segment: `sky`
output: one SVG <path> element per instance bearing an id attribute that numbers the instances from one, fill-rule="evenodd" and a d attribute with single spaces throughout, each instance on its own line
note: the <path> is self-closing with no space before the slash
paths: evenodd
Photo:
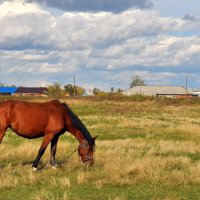
<path id="1" fill-rule="evenodd" d="M 0 0 L 0 82 L 6 85 L 39 86 L 47 86 L 56 82 L 63 86 L 67 84 L 72 84 L 74 75 L 76 76 L 76 84 L 87 89 L 98 88 L 109 92 L 112 86 L 116 91 L 119 87 L 124 90 L 128 89 L 131 81 L 131 77 L 138 76 L 145 80 L 146 85 L 172 85 L 185 86 L 187 76 L 188 83 L 188 87 L 192 89 L 200 89 L 200 0 L 176 0 L 67 0 Z"/>

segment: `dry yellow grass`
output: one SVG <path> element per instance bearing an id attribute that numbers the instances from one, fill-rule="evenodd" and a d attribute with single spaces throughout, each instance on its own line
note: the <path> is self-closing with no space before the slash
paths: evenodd
<path id="1" fill-rule="evenodd" d="M 200 151 L 200 147 L 194 143 L 190 142 L 189 143 L 185 142 L 177 142 L 169 141 L 171 142 L 161 141 L 158 145 L 153 142 L 149 143 L 142 139 L 139 140 L 135 139 L 129 139 L 125 140 L 110 141 L 98 142 L 99 148 L 105 149 L 97 152 L 98 160 L 103 166 L 104 170 L 106 173 L 107 178 L 104 183 L 114 182 L 120 184 L 130 184 L 134 182 L 141 181 L 163 182 L 167 182 L 169 184 L 177 184 L 192 183 L 199 184 L 200 180 L 196 173 L 199 172 L 199 168 L 200 162 L 192 162 L 191 159 L 186 156 L 175 156 L 177 152 L 182 153 L 191 153 Z M 170 153 L 175 153 L 171 156 L 163 156 L 159 154 L 163 153 Z"/>
<path id="2" fill-rule="evenodd" d="M 185 195 L 184 190 L 190 187 L 192 188 L 188 193 L 200 185 L 200 179 L 198 175 L 200 171 L 200 105 L 196 104 L 195 106 L 185 105 L 167 105 L 154 101 L 143 101 L 139 102 L 135 101 L 93 101 L 85 99 L 66 100 L 67 102 L 83 121 L 91 132 L 93 136 L 99 133 L 99 137 L 96 142 L 95 165 L 90 169 L 85 168 L 78 158 L 77 153 L 74 153 L 70 159 L 56 170 L 52 170 L 51 166 L 46 164 L 49 160 L 49 147 L 46 151 L 41 161 L 42 170 L 32 174 L 31 167 L 31 163 L 28 165 L 21 165 L 26 161 L 32 161 L 35 157 L 40 146 L 42 140 L 19 140 L 10 136 L 4 138 L 3 142 L 0 146 L 0 160 L 3 167 L 0 171 L 0 191 L 10 191 L 1 193 L 7 196 L 13 189 L 34 188 L 31 199 L 43 200 L 44 199 L 88 199 L 87 194 L 96 197 L 97 194 L 101 194 L 102 199 L 130 199 L 130 192 L 136 188 L 134 199 L 140 199 L 142 193 L 145 193 L 146 199 L 155 199 L 176 200 L 181 199 Z M 58 144 L 57 157 L 58 161 L 62 161 L 63 157 L 69 155 L 78 146 L 78 142 L 69 135 L 60 140 Z M 169 193 L 167 192 L 179 188 L 179 193 L 173 192 Z M 12 143 L 12 139 L 18 141 Z M 180 199 L 179 195 L 184 193 Z"/>
<path id="3" fill-rule="evenodd" d="M 194 142 L 160 141 L 158 144 L 154 142 L 148 142 L 143 139 L 125 139 L 127 140 L 103 141 L 98 141 L 97 144 L 98 147 L 95 153 L 96 161 L 96 166 L 98 169 L 97 175 L 95 171 L 77 171 L 77 179 L 74 181 L 78 184 L 84 184 L 94 180 L 96 187 L 99 188 L 106 184 L 114 183 L 122 185 L 128 185 L 138 181 L 151 181 L 155 183 L 160 182 L 166 182 L 169 184 L 183 184 L 187 183 L 200 184 L 200 177 L 195 175 L 200 173 L 200 161 L 192 162 L 190 158 L 186 156 L 176 156 L 177 153 L 200 153 L 200 147 Z M 28 185 L 35 184 L 41 179 L 42 173 L 33 174 L 29 165 L 23 166 L 19 165 L 15 166 L 9 165 L 0 172 L 0 188 L 11 187 L 16 187 L 17 185 L 24 184 Z M 34 144 L 28 143 L 30 144 L 23 144 L 22 147 L 14 149 L 10 150 L 9 145 L 4 145 L 3 148 L 7 153 L 3 156 L 0 157 L 6 159 L 12 156 L 14 161 L 17 156 L 22 160 L 26 159 L 31 160 L 37 151 Z M 53 188 L 59 185 L 70 188 L 72 183 L 69 177 L 65 176 L 59 179 L 54 178 L 49 181 Z M 61 168 L 58 170 L 64 170 L 67 175 L 72 168 L 81 168 L 76 153 L 73 156 L 73 162 L 67 163 Z M 58 158 L 62 160 L 62 152 L 66 150 L 69 143 L 67 142 L 61 142 L 59 145 L 60 151 L 58 151 Z M 53 173 L 51 167 L 48 166 L 42 170 Z M 43 157 L 43 162 L 48 162 L 49 156 L 48 154 Z M 167 156 L 161 156 L 166 153 L 174 154 Z M 32 150 L 26 155 L 28 147 Z M 20 175 L 13 178 L 12 173 Z M 17 153 L 11 153 L 13 150 Z"/>

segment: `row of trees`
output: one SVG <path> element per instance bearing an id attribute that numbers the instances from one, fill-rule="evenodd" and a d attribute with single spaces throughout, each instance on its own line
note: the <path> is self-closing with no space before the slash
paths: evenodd
<path id="1" fill-rule="evenodd" d="M 58 83 L 54 83 L 54 84 L 48 86 L 47 88 L 50 96 L 67 96 L 65 95 L 74 96 L 82 96 L 85 90 L 81 87 L 76 86 L 69 84 L 63 86 L 65 87 L 60 87 L 62 86 Z M 94 88 L 92 91 L 95 95 L 104 96 L 108 94 L 108 92 L 103 91 L 98 88 Z M 111 87 L 111 93 L 118 93 L 118 94 L 122 92 L 122 90 L 120 88 L 115 91 L 114 92 L 114 87 Z"/>
<path id="2" fill-rule="evenodd" d="M 145 80 L 140 77 L 141 76 L 136 75 L 131 77 L 131 81 L 129 87 L 132 88 L 136 86 L 145 86 L 146 84 L 145 85 Z M 121 90 L 120 88 L 115 91 L 118 93 L 120 93 L 124 90 Z M 114 92 L 114 87 L 111 87 L 111 92 Z"/>
<path id="3" fill-rule="evenodd" d="M 64 85 L 63 89 L 59 83 L 55 83 L 53 84 L 48 86 L 48 91 L 50 96 L 64 96 L 68 95 L 73 96 L 80 96 L 84 93 L 84 89 L 80 87 L 69 84 L 65 85 Z"/>
<path id="4" fill-rule="evenodd" d="M 131 77 L 131 81 L 129 87 L 130 88 L 137 86 L 145 86 L 146 84 L 145 85 L 145 80 L 140 77 L 141 76 L 136 75 Z M 121 93 L 123 90 L 119 88 L 118 88 L 116 91 L 114 87 L 111 87 L 110 90 L 111 93 Z M 100 90 L 96 88 L 94 88 L 93 92 L 96 93 L 100 92 Z"/>
<path id="5" fill-rule="evenodd" d="M 58 83 L 54 83 L 54 84 L 48 86 L 47 88 L 50 96 L 68 96 L 66 95 L 73 96 L 82 96 L 85 90 L 84 89 L 84 88 L 76 86 L 69 84 L 63 86 L 65 87 L 60 87 L 62 86 Z M 107 93 L 103 91 L 98 88 L 95 88 L 91 91 L 96 95 L 103 96 L 107 94 Z"/>

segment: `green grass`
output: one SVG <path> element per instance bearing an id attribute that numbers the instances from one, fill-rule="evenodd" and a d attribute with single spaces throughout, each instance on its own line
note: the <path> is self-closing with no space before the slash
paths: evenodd
<path id="1" fill-rule="evenodd" d="M 66 163 L 62 165 L 55 171 L 47 164 L 49 159 L 49 149 L 47 149 L 41 161 L 39 170 L 34 174 L 31 170 L 31 166 L 30 162 L 34 159 L 41 143 L 42 138 L 31 140 L 24 139 L 18 136 L 10 130 L 8 130 L 0 147 L 0 200 L 31 199 L 37 200 L 66 199 L 74 200 L 103 199 L 119 200 L 123 199 L 160 199 L 173 200 L 180 199 L 187 200 L 200 198 L 200 180 L 199 176 L 200 170 L 200 99 L 187 100 L 165 99 L 157 99 L 137 96 L 135 97 L 116 97 L 111 95 L 107 97 L 83 98 L 62 98 L 61 101 L 68 103 L 71 108 L 81 119 L 90 131 L 93 136 L 98 135 L 96 144 L 95 163 L 93 167 L 88 170 L 78 159 L 77 153 L 74 153 Z M 58 162 L 62 161 L 63 157 L 67 157 L 76 148 L 78 144 L 77 140 L 68 133 L 61 136 L 59 141 L 57 155 Z M 36 101 L 44 101 L 49 99 L 43 98 L 34 99 L 27 97 L 21 100 Z M 22 165 L 25 161 L 28 164 Z"/>

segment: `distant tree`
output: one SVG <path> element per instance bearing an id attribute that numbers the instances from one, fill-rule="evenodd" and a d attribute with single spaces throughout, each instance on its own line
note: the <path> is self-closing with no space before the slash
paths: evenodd
<path id="1" fill-rule="evenodd" d="M 15 85 L 6 85 L 0 82 L 0 87 L 18 87 Z"/>
<path id="2" fill-rule="evenodd" d="M 83 92 L 84 94 L 84 89 L 81 87 L 76 86 L 69 84 L 65 85 L 64 86 L 65 95 L 66 93 L 69 94 L 71 96 L 82 96 Z"/>
<path id="3" fill-rule="evenodd" d="M 13 84 L 14 85 L 10 85 L 10 87 L 17 87 L 17 86 Z"/>
<path id="4" fill-rule="evenodd" d="M 134 87 L 135 86 L 144 86 L 145 84 L 145 80 L 144 80 L 140 77 L 136 75 L 132 77 L 131 78 L 130 88 Z"/>
<path id="5" fill-rule="evenodd" d="M 61 85 L 58 83 L 54 83 L 53 85 L 49 85 L 48 87 L 48 91 L 50 96 L 63 96 L 64 95 L 64 91 L 61 89 Z"/>
<path id="6" fill-rule="evenodd" d="M 78 96 L 78 87 L 75 85 L 73 85 L 71 89 L 71 91 L 70 95 L 73 96 Z"/>
<path id="7" fill-rule="evenodd" d="M 119 88 L 117 90 L 118 93 L 121 93 L 123 90 Z"/>
<path id="8" fill-rule="evenodd" d="M 68 85 L 64 85 L 64 89 L 65 93 L 69 94 L 71 97 L 73 93 L 73 86 L 70 84 L 66 84 Z"/>
<path id="9" fill-rule="evenodd" d="M 114 90 L 114 87 L 111 87 L 111 91 L 113 94 Z"/>
<path id="10" fill-rule="evenodd" d="M 100 92 L 101 90 L 98 88 L 94 88 L 93 91 L 94 94 L 96 94 Z"/>
<path id="11" fill-rule="evenodd" d="M 81 87 L 78 87 L 77 86 L 76 91 L 77 96 L 82 96 L 84 93 L 85 91 L 86 90 Z"/>

